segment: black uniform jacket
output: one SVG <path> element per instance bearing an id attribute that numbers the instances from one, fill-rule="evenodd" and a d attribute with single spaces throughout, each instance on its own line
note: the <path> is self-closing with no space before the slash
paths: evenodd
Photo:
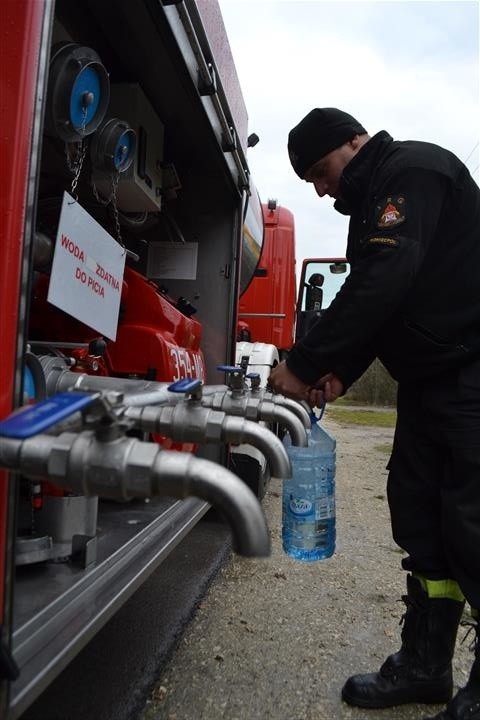
<path id="1" fill-rule="evenodd" d="M 347 255 L 352 269 L 337 296 L 304 338 L 295 345 L 287 359 L 288 368 L 304 382 L 312 384 L 327 372 L 335 372 L 347 387 L 363 373 L 377 355 L 394 378 L 401 381 L 432 377 L 457 367 L 480 353 L 480 191 L 464 164 L 450 152 L 433 144 L 413 141 L 395 141 L 383 130 L 370 139 L 346 166 L 340 181 L 343 211 L 350 215 Z"/>

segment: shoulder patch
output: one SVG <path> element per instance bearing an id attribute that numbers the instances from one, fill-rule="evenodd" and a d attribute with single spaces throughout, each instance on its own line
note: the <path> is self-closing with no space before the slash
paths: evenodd
<path id="1" fill-rule="evenodd" d="M 400 244 L 398 239 L 391 237 L 371 237 L 366 240 L 366 245 L 383 245 L 391 247 L 396 247 Z"/>
<path id="2" fill-rule="evenodd" d="M 401 195 L 394 195 L 386 198 L 379 204 L 376 207 L 376 223 L 378 228 L 391 228 L 399 225 L 406 220 L 406 206 L 405 197 Z"/>

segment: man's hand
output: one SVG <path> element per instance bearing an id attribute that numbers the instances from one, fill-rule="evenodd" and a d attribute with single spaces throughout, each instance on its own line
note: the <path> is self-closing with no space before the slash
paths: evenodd
<path id="1" fill-rule="evenodd" d="M 311 407 L 322 407 L 324 401 L 329 402 L 335 401 L 343 392 L 343 384 L 339 378 L 332 373 L 330 373 L 320 378 L 314 386 L 308 385 L 302 381 L 288 369 L 285 360 L 273 369 L 268 381 L 274 392 L 280 393 L 288 397 L 302 401 L 307 401 Z"/>
<path id="2" fill-rule="evenodd" d="M 321 377 L 314 387 L 311 387 L 308 396 L 307 401 L 311 407 L 322 407 L 324 402 L 333 402 L 343 394 L 343 383 L 333 372 Z"/>
<path id="3" fill-rule="evenodd" d="M 288 369 L 285 361 L 281 361 L 272 371 L 269 377 L 268 381 L 273 391 L 294 399 L 308 401 L 308 393 L 311 387 L 302 381 Z"/>

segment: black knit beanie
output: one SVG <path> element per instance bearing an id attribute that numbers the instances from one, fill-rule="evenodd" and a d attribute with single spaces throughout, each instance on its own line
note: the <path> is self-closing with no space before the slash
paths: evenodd
<path id="1" fill-rule="evenodd" d="M 290 131 L 288 141 L 288 150 L 291 163 L 296 173 L 303 179 L 305 172 L 321 158 L 350 140 L 357 134 L 363 134 L 367 132 L 357 120 L 347 113 L 335 108 L 315 108 L 305 116 L 301 122 Z"/>

